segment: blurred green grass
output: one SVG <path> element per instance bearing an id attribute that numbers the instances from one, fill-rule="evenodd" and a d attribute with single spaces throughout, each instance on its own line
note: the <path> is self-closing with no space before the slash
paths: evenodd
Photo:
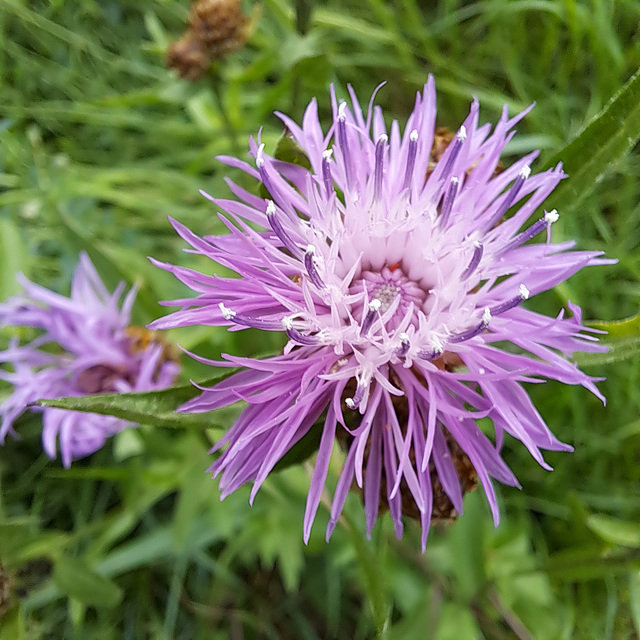
<path id="1" fill-rule="evenodd" d="M 23 440 L 0 449 L 0 559 L 15 582 L 10 608 L 0 623 L 0 638 L 371 638 L 376 631 L 368 600 L 392 606 L 389 638 L 572 638 L 633 638 L 640 635 L 640 472 L 639 363 L 633 359 L 589 368 L 609 400 L 606 410 L 585 391 L 550 383 L 529 389 L 535 403 L 554 433 L 577 448 L 573 454 L 549 453 L 552 475 L 541 470 L 522 447 L 506 445 L 505 458 L 518 475 L 524 490 L 500 489 L 503 521 L 495 531 L 481 495 L 467 496 L 465 514 L 451 529 L 433 529 L 425 556 L 419 555 L 419 531 L 410 522 L 403 545 L 396 545 L 386 517 L 378 525 L 370 547 L 363 543 L 361 506 L 354 495 L 347 502 L 348 526 L 338 529 L 329 546 L 322 539 L 328 513 L 320 513 L 308 549 L 302 545 L 301 524 L 309 478 L 304 468 L 292 468 L 271 478 L 250 509 L 246 489 L 219 503 L 216 485 L 201 471 L 209 464 L 201 436 L 146 426 L 115 439 L 113 446 L 65 471 L 41 456 L 38 420 L 26 415 L 19 428 Z M 259 22 L 246 47 L 218 65 L 213 75 L 189 85 L 164 68 L 164 51 L 183 30 L 189 3 L 170 0 L 5 1 L 0 6 L 0 256 L 0 299 L 12 293 L 17 269 L 52 288 L 66 292 L 79 249 L 89 249 L 106 281 L 135 280 L 143 284 L 135 322 L 146 323 L 163 311 L 155 302 L 182 293 L 175 280 L 146 263 L 146 255 L 193 265 L 166 220 L 170 214 L 204 235 L 222 230 L 214 208 L 197 193 L 199 188 L 226 197 L 225 175 L 244 180 L 215 161 L 216 154 L 246 154 L 248 136 L 263 128 L 263 139 L 272 150 L 282 130 L 272 112 L 277 109 L 299 119 L 308 100 L 317 95 L 324 118 L 328 115 L 328 84 L 333 81 L 341 94 L 350 82 L 363 100 L 382 81 L 388 82 L 376 101 L 402 122 L 428 73 L 436 75 L 439 125 L 458 127 L 474 94 L 481 100 L 481 119 L 494 122 L 505 102 L 513 112 L 536 102 L 509 151 L 514 156 L 540 147 L 540 165 L 569 142 L 640 66 L 639 7 L 635 2 L 514 0 L 506 1 L 334 0 L 314 3 L 309 32 L 298 33 L 294 2 L 265 0 Z M 584 307 L 586 318 L 612 320 L 636 314 L 640 295 L 640 158 L 635 148 L 553 232 L 619 259 L 619 266 L 587 270 L 544 299 L 545 309 L 554 313 L 568 298 Z M 270 351 L 279 345 L 216 329 L 175 336 L 203 355 Z M 380 582 L 365 581 L 364 562 L 375 562 Z M 211 374 L 186 361 L 185 379 Z M 55 562 L 53 573 L 33 562 L 44 555 Z"/>

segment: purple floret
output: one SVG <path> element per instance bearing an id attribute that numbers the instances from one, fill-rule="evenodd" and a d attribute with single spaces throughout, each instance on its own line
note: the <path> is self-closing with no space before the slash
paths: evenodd
<path id="1" fill-rule="evenodd" d="M 27 409 L 42 412 L 43 424 L 42 440 L 44 450 L 51 459 L 56 457 L 58 441 L 63 464 L 68 467 L 74 459 L 86 456 L 100 449 L 108 438 L 133 424 L 115 417 L 49 408 L 35 408 L 29 405 L 40 399 L 114 392 L 148 391 L 170 387 L 179 369 L 178 365 L 167 356 L 167 346 L 152 338 L 149 331 L 129 326 L 131 309 L 137 292 L 133 287 L 118 305 L 126 286 L 122 282 L 113 293 L 109 293 L 87 255 L 82 253 L 73 278 L 70 298 L 62 296 L 29 281 L 21 273 L 18 277 L 23 292 L 0 305 L 0 327 L 21 327 L 33 329 L 36 336 L 31 342 L 20 345 L 17 339 L 12 339 L 8 348 L 0 353 L 0 363 L 10 364 L 14 371 L 0 370 L 0 378 L 13 386 L 12 394 L 0 405 L 0 440 L 3 444 L 7 434 L 16 436 L 12 423 Z"/>
<path id="2" fill-rule="evenodd" d="M 322 417 L 324 426 L 304 518 L 304 537 L 307 541 L 321 496 L 336 437 L 347 452 L 333 500 L 327 538 L 333 531 L 354 478 L 363 495 L 368 533 L 381 510 L 388 508 L 400 537 L 405 494 L 409 493 L 422 522 L 424 546 L 432 516 L 435 480 L 460 514 L 463 494 L 452 454 L 455 446 L 475 469 L 497 524 L 499 513 L 491 478 L 515 487 L 519 484 L 499 454 L 505 432 L 522 441 L 537 461 L 547 469 L 540 450 L 572 450 L 554 437 L 533 405 L 522 383 L 552 380 L 583 386 L 603 400 L 592 379 L 568 359 L 575 351 L 605 351 L 581 321 L 580 309 L 570 304 L 571 316 L 548 317 L 524 308 L 527 298 L 553 288 L 587 265 L 606 264 L 601 252 L 573 251 L 574 242 L 550 243 L 550 229 L 558 213 L 542 211 L 541 204 L 565 175 L 560 166 L 531 176 L 534 151 L 500 173 L 499 157 L 527 111 L 509 120 L 506 107 L 496 127 L 478 124 L 478 102 L 474 100 L 470 113 L 434 167 L 432 154 L 436 114 L 434 81 L 429 77 L 403 132 L 395 121 L 387 128 L 380 108 L 371 104 L 364 114 L 350 88 L 351 108 L 332 93 L 333 125 L 323 133 L 315 99 L 308 106 L 301 126 L 282 114 L 278 115 L 310 161 L 311 170 L 269 157 L 259 139 L 249 146 L 256 168 L 233 157 L 221 159 L 263 183 L 270 197 L 264 200 L 229 181 L 235 200 L 208 198 L 224 211 L 228 235 L 200 238 L 172 219 L 175 230 L 195 251 L 241 276 L 226 279 L 155 261 L 196 292 L 196 297 L 166 302 L 183 308 L 153 324 L 154 329 L 205 324 L 285 332 L 289 340 L 281 356 L 259 360 L 227 355 L 213 366 L 241 366 L 245 368 L 181 407 L 184 412 L 207 412 L 244 399 L 248 407 L 214 449 L 222 452 L 211 468 L 224 497 L 248 481 L 254 482 L 250 500 L 279 460 Z M 496 432 L 492 442 L 475 421 L 490 418 Z"/>

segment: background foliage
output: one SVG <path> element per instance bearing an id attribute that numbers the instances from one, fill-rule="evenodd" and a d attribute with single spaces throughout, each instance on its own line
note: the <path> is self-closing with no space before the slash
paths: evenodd
<path id="1" fill-rule="evenodd" d="M 220 504 L 216 485 L 205 474 L 208 444 L 233 420 L 233 412 L 218 413 L 188 427 L 167 421 L 124 432 L 97 454 L 64 470 L 41 453 L 38 417 L 25 415 L 17 426 L 23 438 L 0 449 L 0 638 L 225 638 L 362 639 L 385 634 L 390 638 L 616 639 L 640 636 L 640 443 L 638 335 L 640 321 L 606 324 L 637 313 L 640 290 L 640 156 L 634 146 L 640 132 L 638 79 L 593 126 L 585 128 L 640 66 L 639 6 L 631 0 L 486 0 L 482 1 L 360 0 L 265 0 L 247 46 L 216 65 L 204 79 L 190 84 L 164 68 L 165 49 L 184 29 L 189 3 L 177 0 L 3 1 L 0 11 L 0 300 L 17 291 L 13 275 L 20 269 L 37 282 L 66 293 L 79 250 L 86 249 L 110 286 L 122 279 L 142 284 L 134 320 L 143 325 L 163 313 L 156 301 L 185 293 L 173 278 L 148 264 L 146 255 L 194 266 L 166 221 L 170 213 L 201 235 L 221 232 L 215 210 L 197 191 L 228 194 L 223 178 L 230 172 L 215 161 L 216 154 L 246 154 L 248 137 L 263 126 L 263 140 L 272 152 L 282 131 L 274 109 L 299 117 L 310 97 L 317 96 L 326 119 L 330 81 L 342 95 L 350 82 L 364 101 L 378 83 L 388 81 L 376 100 L 403 121 L 428 73 L 436 75 L 440 126 L 458 127 L 474 94 L 481 100 L 481 119 L 494 122 L 505 102 L 513 113 L 536 100 L 537 106 L 521 125 L 504 161 L 537 147 L 543 151 L 539 169 L 584 130 L 579 142 L 558 154 L 574 177 L 554 198 L 561 215 L 553 236 L 577 239 L 580 249 L 603 249 L 619 266 L 587 270 L 535 303 L 553 314 L 570 298 L 611 330 L 611 356 L 583 361 L 591 374 L 605 377 L 606 410 L 584 390 L 548 383 L 529 390 L 553 432 L 576 447 L 575 454 L 548 453 L 555 472 L 548 474 L 510 440 L 503 453 L 523 485 L 522 491 L 501 487 L 502 524 L 494 530 L 482 495 L 467 495 L 464 515 L 451 527 L 433 528 L 425 556 L 419 553 L 419 529 L 409 522 L 404 542 L 396 542 L 388 518 L 381 518 L 370 543 L 364 537 L 362 508 L 356 495 L 347 500 L 345 521 L 328 545 L 323 541 L 328 512 L 321 509 L 308 548 L 301 533 L 310 462 L 272 475 L 250 509 L 246 487 Z M 213 358 L 224 352 L 260 354 L 279 348 L 261 335 L 207 328 L 170 333 L 182 346 Z M 184 379 L 212 377 L 212 372 L 184 358 Z"/>

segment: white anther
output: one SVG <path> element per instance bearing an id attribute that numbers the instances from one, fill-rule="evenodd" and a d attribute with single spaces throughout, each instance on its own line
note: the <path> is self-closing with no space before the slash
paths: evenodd
<path id="1" fill-rule="evenodd" d="M 346 120 L 346 113 L 347 103 L 343 101 L 343 102 L 340 103 L 338 110 L 338 118 L 341 122 L 345 122 Z"/>
<path id="2" fill-rule="evenodd" d="M 387 143 L 388 141 L 388 136 L 385 134 L 381 134 L 378 139 L 377 142 L 380 143 Z"/>
<path id="3" fill-rule="evenodd" d="M 520 284 L 519 289 L 519 296 L 524 300 L 528 299 L 530 295 L 530 291 L 528 289 L 524 284 Z"/>
<path id="4" fill-rule="evenodd" d="M 531 173 L 531 168 L 528 166 L 524 166 L 520 171 L 518 175 L 520 178 L 527 179 Z"/>
<path id="5" fill-rule="evenodd" d="M 328 162 L 332 160 L 333 151 L 332 149 L 328 149 L 322 152 L 322 158 Z"/>
<path id="6" fill-rule="evenodd" d="M 472 243 L 472 245 L 474 248 L 475 249 L 481 249 L 483 245 L 482 244 L 480 241 L 476 240 L 475 239 Z"/>
<path id="7" fill-rule="evenodd" d="M 549 212 L 545 212 L 544 216 L 544 220 L 548 223 L 550 224 L 554 223 L 559 219 L 559 215 L 556 209 L 553 209 L 553 210 Z"/>
<path id="8" fill-rule="evenodd" d="M 434 353 L 441 354 L 444 352 L 444 348 L 442 343 L 439 338 L 435 335 L 433 335 L 430 340 L 432 348 L 434 352 Z"/>
<path id="9" fill-rule="evenodd" d="M 411 131 L 409 138 L 411 142 L 417 142 L 419 137 L 418 131 L 415 129 Z"/>
<path id="10" fill-rule="evenodd" d="M 263 167 L 265 162 L 264 157 L 264 151 L 265 145 L 263 142 L 258 148 L 256 155 L 256 167 L 259 169 Z"/>
<path id="11" fill-rule="evenodd" d="M 285 331 L 290 330 L 293 328 L 293 317 L 289 316 L 290 317 L 284 317 L 282 320 L 282 326 Z"/>
<path id="12" fill-rule="evenodd" d="M 376 312 L 380 309 L 382 304 L 380 300 L 376 298 L 369 303 L 368 307 L 370 312 Z"/>
<path id="13" fill-rule="evenodd" d="M 227 307 L 221 302 L 220 302 L 218 306 L 219 306 L 221 312 L 225 320 L 231 320 L 235 317 L 236 313 L 236 312 Z"/>
<path id="14" fill-rule="evenodd" d="M 273 201 L 269 200 L 267 204 L 266 215 L 268 216 L 277 214 L 276 213 L 276 207 Z"/>
<path id="15" fill-rule="evenodd" d="M 466 126 L 462 125 L 459 130 L 456 137 L 459 141 L 463 141 L 467 139 L 467 135 Z"/>
<path id="16" fill-rule="evenodd" d="M 490 322 L 492 317 L 491 314 L 489 307 L 485 307 L 482 317 L 482 321 L 483 325 L 488 326 Z"/>

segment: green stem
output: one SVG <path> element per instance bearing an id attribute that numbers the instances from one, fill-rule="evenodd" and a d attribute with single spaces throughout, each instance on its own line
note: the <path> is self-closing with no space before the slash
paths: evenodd
<path id="1" fill-rule="evenodd" d="M 341 519 L 345 522 L 345 528 L 353 544 L 364 580 L 366 593 L 371 607 L 376 628 L 377 640 L 384 640 L 388 639 L 388 631 L 391 609 L 386 597 L 382 567 L 382 558 L 376 558 L 368 542 L 349 517 L 343 512 Z M 381 540 L 385 538 L 382 535 Z"/>

